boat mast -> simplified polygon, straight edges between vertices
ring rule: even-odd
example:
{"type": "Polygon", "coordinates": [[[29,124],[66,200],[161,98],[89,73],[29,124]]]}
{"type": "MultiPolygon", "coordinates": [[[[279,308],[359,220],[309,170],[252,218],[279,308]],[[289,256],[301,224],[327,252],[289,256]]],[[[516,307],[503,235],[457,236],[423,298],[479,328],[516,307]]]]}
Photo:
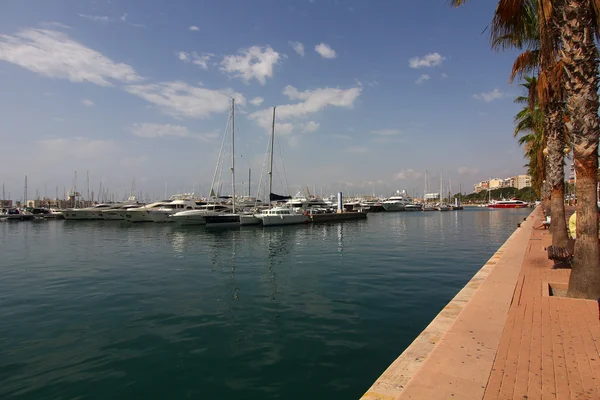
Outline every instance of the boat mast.
{"type": "Polygon", "coordinates": [[[235,147],[234,133],[235,125],[235,98],[232,98],[232,126],[231,130],[232,140],[232,164],[231,168],[232,176],[232,203],[233,213],[235,213],[235,157],[234,151],[235,147]]]}
{"type": "Polygon", "coordinates": [[[271,141],[270,162],[269,179],[269,207],[271,204],[272,182],[273,178],[273,153],[274,145],[275,123],[275,117],[276,105],[275,107],[274,105],[273,110],[272,128],[271,141]]]}
{"type": "Polygon", "coordinates": [[[27,207],[27,175],[25,175],[25,180],[24,197],[24,207],[27,207]]]}
{"type": "Polygon", "coordinates": [[[443,198],[443,171],[441,171],[440,184],[440,204],[442,204],[444,203],[443,198]]]}
{"type": "Polygon", "coordinates": [[[250,199],[251,195],[251,170],[249,167],[248,180],[248,196],[250,199]]]}
{"type": "Polygon", "coordinates": [[[426,199],[426,193],[428,192],[427,181],[427,169],[425,169],[424,184],[424,188],[423,201],[426,205],[428,199],[426,199]]]}
{"type": "Polygon", "coordinates": [[[89,170],[86,170],[86,178],[87,192],[86,199],[88,202],[89,204],[90,198],[89,181],[89,170]]]}

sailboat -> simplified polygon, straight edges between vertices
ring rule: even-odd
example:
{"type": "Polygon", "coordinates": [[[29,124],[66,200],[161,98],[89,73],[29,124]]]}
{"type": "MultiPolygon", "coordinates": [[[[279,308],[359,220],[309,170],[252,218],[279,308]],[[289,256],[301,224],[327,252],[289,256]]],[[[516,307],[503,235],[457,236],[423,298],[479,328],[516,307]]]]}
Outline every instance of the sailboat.
{"type": "Polygon", "coordinates": [[[430,204],[428,198],[425,197],[427,197],[427,193],[429,190],[429,183],[427,177],[427,169],[425,170],[424,195],[424,200],[423,211],[437,211],[437,210],[434,204],[430,204]]]}
{"type": "Polygon", "coordinates": [[[208,213],[203,216],[207,228],[234,228],[240,226],[240,215],[236,213],[236,204],[235,181],[235,99],[232,99],[231,117],[232,121],[231,128],[231,153],[232,193],[232,213],[208,213]]]}
{"type": "MultiPolygon", "coordinates": [[[[229,126],[229,121],[228,121],[222,143],[221,150],[219,154],[214,176],[210,191],[209,198],[214,198],[215,202],[201,205],[192,210],[187,210],[178,212],[169,216],[170,220],[174,221],[180,225],[207,225],[207,216],[228,215],[235,210],[229,205],[216,203],[216,196],[213,189],[219,168],[224,144],[226,137],[226,133],[229,126]]],[[[232,106],[230,115],[232,138],[232,177],[234,177],[233,170],[234,165],[233,148],[235,138],[234,135],[235,99],[232,99],[232,106]]],[[[236,219],[238,220],[237,225],[239,225],[239,220],[238,216],[229,216],[228,218],[219,220],[211,219],[211,226],[227,222],[229,226],[236,226],[236,219]]],[[[235,194],[233,197],[233,207],[235,207],[235,194]]],[[[221,225],[220,226],[225,227],[228,225],[221,225]]],[[[232,189],[235,190],[234,184],[232,189]]]]}
{"type": "MultiPolygon", "coordinates": [[[[276,206],[262,211],[254,216],[262,221],[263,226],[287,225],[307,223],[309,217],[290,208],[286,207],[276,206]]],[[[271,207],[271,202],[274,201],[288,200],[290,196],[281,196],[273,193],[272,189],[273,173],[273,155],[275,131],[275,125],[276,107],[273,107],[273,114],[271,138],[270,162],[269,177],[269,204],[271,207]]]]}
{"type": "Polygon", "coordinates": [[[443,172],[441,173],[440,184],[440,203],[437,208],[438,211],[449,211],[452,209],[449,205],[444,203],[443,200],[443,172]]]}

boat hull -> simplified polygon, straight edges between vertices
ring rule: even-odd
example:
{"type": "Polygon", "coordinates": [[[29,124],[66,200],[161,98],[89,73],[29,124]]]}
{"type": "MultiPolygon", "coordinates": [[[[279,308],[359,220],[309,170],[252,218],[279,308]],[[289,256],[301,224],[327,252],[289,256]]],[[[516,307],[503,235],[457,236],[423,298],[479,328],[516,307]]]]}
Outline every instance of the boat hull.
{"type": "Polygon", "coordinates": [[[101,220],[103,219],[101,211],[75,210],[67,210],[63,211],[63,215],[66,220],[101,220]]]}
{"type": "Polygon", "coordinates": [[[528,207],[528,205],[526,204],[491,204],[487,207],[490,208],[507,209],[524,208],[528,207]]]}
{"type": "Polygon", "coordinates": [[[259,218],[258,218],[253,215],[241,215],[240,218],[240,225],[245,226],[257,225],[261,225],[263,221],[259,218]]]}
{"type": "Polygon", "coordinates": [[[171,219],[178,224],[183,226],[202,225],[206,225],[206,219],[204,218],[207,214],[194,214],[190,215],[171,215],[171,219]]]}
{"type": "Polygon", "coordinates": [[[152,220],[149,215],[149,212],[146,210],[139,210],[134,211],[125,211],[124,216],[125,220],[129,222],[152,222],[152,220]]]}
{"type": "Polygon", "coordinates": [[[267,215],[255,216],[262,220],[263,226],[271,226],[290,225],[308,223],[308,216],[301,214],[296,214],[292,215],[267,215]]]}
{"type": "Polygon", "coordinates": [[[240,216],[236,214],[231,214],[229,215],[206,215],[204,218],[206,222],[206,228],[210,229],[213,228],[219,229],[224,228],[235,228],[240,226],[240,216]]]}
{"type": "Polygon", "coordinates": [[[403,204],[397,203],[383,203],[382,205],[385,211],[390,212],[401,211],[405,211],[405,207],[403,204]]]}

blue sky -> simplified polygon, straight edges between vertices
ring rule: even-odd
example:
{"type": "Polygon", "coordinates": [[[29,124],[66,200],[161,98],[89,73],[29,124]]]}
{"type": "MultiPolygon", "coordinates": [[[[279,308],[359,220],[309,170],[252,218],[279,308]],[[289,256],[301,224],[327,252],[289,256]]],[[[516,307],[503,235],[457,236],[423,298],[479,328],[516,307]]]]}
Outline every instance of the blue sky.
{"type": "MultiPolygon", "coordinates": [[[[483,32],[493,15],[494,1],[474,1],[459,9],[452,9],[446,0],[369,1],[365,0],[145,1],[22,1],[5,2],[0,18],[0,107],[0,178],[14,199],[22,198],[24,174],[29,176],[29,193],[54,196],[58,186],[60,196],[72,186],[76,169],[79,189],[85,188],[88,170],[91,189],[97,192],[100,182],[113,192],[126,193],[134,177],[136,193],[162,198],[166,181],[170,192],[208,192],[228,117],[230,96],[236,97],[236,169],[239,187],[247,187],[248,168],[252,168],[254,193],[263,164],[270,123],[270,107],[278,105],[276,133],[281,151],[277,150],[275,182],[276,192],[294,192],[307,186],[320,192],[373,193],[387,195],[398,188],[422,193],[426,168],[434,190],[439,186],[440,170],[457,192],[459,181],[467,193],[478,180],[524,173],[522,152],[512,135],[516,107],[511,101],[520,91],[519,85],[506,82],[515,52],[496,53],[489,49],[489,35],[483,32]]],[[[222,177],[225,187],[231,183],[225,170],[222,177]]]]}

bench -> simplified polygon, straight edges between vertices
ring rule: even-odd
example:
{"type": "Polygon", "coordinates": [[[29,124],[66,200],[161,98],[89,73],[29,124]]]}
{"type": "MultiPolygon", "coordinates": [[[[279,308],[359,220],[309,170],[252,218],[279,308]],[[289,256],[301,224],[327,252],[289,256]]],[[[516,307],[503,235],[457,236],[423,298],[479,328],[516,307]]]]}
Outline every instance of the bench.
{"type": "Polygon", "coordinates": [[[553,260],[554,264],[553,269],[564,268],[571,268],[571,263],[574,253],[575,239],[568,239],[567,247],[553,246],[551,245],[546,248],[548,257],[548,259],[553,260]]]}

